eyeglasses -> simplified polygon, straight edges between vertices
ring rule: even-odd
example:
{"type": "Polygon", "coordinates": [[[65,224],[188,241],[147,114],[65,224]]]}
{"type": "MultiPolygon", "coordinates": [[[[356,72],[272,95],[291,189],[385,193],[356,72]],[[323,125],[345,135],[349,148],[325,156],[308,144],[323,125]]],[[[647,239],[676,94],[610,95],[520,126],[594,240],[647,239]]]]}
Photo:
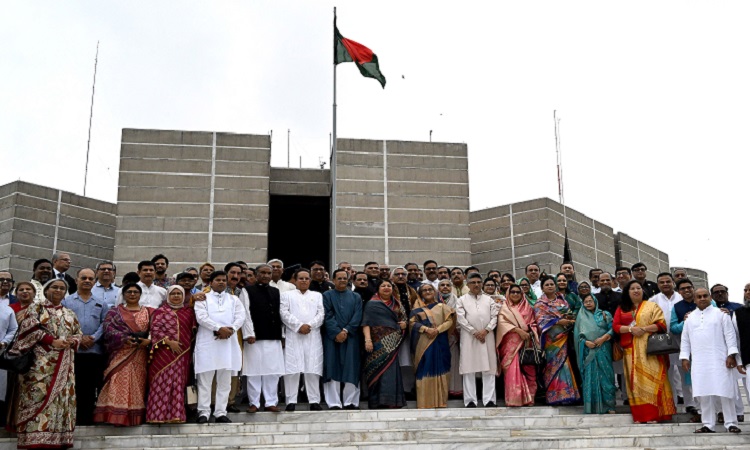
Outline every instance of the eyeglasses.
{"type": "Polygon", "coordinates": [[[114,271],[114,268],[107,267],[103,267],[98,269],[100,271],[114,271]]]}
{"type": "Polygon", "coordinates": [[[513,290],[508,293],[510,294],[519,294],[519,295],[523,293],[521,292],[523,291],[513,290]]]}
{"type": "Polygon", "coordinates": [[[63,291],[67,291],[67,288],[64,286],[51,286],[47,289],[50,290],[63,291]]]}
{"type": "Polygon", "coordinates": [[[125,292],[125,295],[134,295],[139,294],[141,293],[137,290],[129,290],[125,292]]]}
{"type": "Polygon", "coordinates": [[[721,295],[729,294],[727,290],[717,290],[712,293],[712,294],[721,295]]]}
{"type": "Polygon", "coordinates": [[[0,278],[0,283],[13,283],[14,280],[11,278],[0,278]]]}
{"type": "Polygon", "coordinates": [[[323,271],[326,269],[322,268],[314,268],[310,270],[314,271],[323,271]]]}
{"type": "Polygon", "coordinates": [[[641,267],[637,268],[631,269],[632,272],[645,272],[647,269],[643,267],[641,267]]]}
{"type": "Polygon", "coordinates": [[[394,276],[399,277],[403,277],[407,275],[403,273],[396,273],[398,274],[394,274],[394,276]]]}
{"type": "Polygon", "coordinates": [[[682,286],[677,289],[680,291],[694,290],[693,286],[687,285],[689,286],[682,286]]]}

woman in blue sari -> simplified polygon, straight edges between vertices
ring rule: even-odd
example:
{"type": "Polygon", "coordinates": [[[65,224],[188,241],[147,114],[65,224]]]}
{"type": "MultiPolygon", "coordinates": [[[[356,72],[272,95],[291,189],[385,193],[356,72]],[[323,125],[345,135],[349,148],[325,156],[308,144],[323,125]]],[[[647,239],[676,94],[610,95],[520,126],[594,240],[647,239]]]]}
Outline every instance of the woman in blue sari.
{"type": "Polygon", "coordinates": [[[590,294],[583,299],[583,308],[579,311],[574,329],[574,335],[577,348],[578,365],[581,369],[584,405],[584,413],[591,414],[615,413],[616,392],[614,377],[611,340],[615,336],[612,327],[613,319],[609,312],[599,309],[597,300],[590,294]]]}
{"type": "Polygon", "coordinates": [[[419,289],[420,299],[415,301],[410,317],[411,343],[411,351],[414,358],[413,364],[415,371],[418,408],[446,408],[449,393],[451,362],[451,356],[449,340],[449,333],[456,323],[454,310],[446,304],[436,299],[436,292],[431,284],[422,284],[419,289]]]}
{"type": "Polygon", "coordinates": [[[377,293],[365,306],[361,324],[365,340],[365,349],[367,353],[364,366],[364,373],[368,391],[368,405],[369,409],[388,408],[400,408],[406,405],[401,369],[398,360],[399,349],[404,341],[408,319],[404,307],[393,294],[394,287],[392,282],[388,280],[381,280],[377,293]]]}
{"type": "Polygon", "coordinates": [[[551,277],[544,277],[541,281],[543,294],[534,305],[534,310],[539,326],[546,362],[543,373],[543,380],[546,391],[546,398],[548,405],[567,405],[577,403],[580,399],[577,383],[573,375],[569,355],[569,345],[568,338],[575,323],[575,318],[568,303],[558,291],[555,279],[551,277]]]}

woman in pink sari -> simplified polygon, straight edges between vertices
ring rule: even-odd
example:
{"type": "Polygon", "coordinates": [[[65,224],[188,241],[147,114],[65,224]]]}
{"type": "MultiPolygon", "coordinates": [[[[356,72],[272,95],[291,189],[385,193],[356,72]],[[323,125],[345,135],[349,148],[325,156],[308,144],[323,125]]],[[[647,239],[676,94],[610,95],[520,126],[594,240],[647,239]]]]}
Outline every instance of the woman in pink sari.
{"type": "Polygon", "coordinates": [[[533,309],[525,298],[524,294],[519,285],[511,284],[506,293],[506,300],[499,313],[496,337],[499,358],[498,373],[504,375],[506,407],[533,406],[537,388],[536,373],[536,365],[521,365],[521,354],[526,345],[530,345],[533,335],[539,343],[536,318],[533,309]]]}
{"type": "Polygon", "coordinates": [[[149,392],[146,416],[147,423],[182,423],[186,422],[185,395],[192,358],[192,343],[197,325],[193,308],[184,305],[185,291],[180,285],[174,285],[169,288],[166,302],[153,313],[151,336],[153,343],[152,361],[149,370],[149,392]]]}

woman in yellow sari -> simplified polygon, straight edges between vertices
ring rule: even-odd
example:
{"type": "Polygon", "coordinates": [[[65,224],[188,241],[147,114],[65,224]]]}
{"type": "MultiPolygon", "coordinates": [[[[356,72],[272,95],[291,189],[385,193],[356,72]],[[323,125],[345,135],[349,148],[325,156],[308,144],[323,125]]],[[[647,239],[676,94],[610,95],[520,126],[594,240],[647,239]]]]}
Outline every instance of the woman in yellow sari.
{"type": "Polygon", "coordinates": [[[451,364],[451,354],[448,335],[456,322],[454,310],[438,299],[435,290],[431,284],[423,284],[419,290],[420,299],[416,300],[412,308],[410,319],[411,341],[411,349],[414,356],[414,363],[416,382],[418,408],[443,408],[447,406],[449,391],[451,364]]]}
{"type": "Polygon", "coordinates": [[[643,300],[643,287],[638,281],[632,280],[624,287],[621,304],[616,311],[613,323],[613,330],[620,335],[620,343],[624,351],[623,362],[629,403],[633,419],[637,423],[653,423],[671,420],[671,416],[676,413],[670,384],[667,379],[669,355],[656,356],[646,355],[648,337],[653,333],[666,331],[667,325],[662,310],[656,303],[643,300]]]}

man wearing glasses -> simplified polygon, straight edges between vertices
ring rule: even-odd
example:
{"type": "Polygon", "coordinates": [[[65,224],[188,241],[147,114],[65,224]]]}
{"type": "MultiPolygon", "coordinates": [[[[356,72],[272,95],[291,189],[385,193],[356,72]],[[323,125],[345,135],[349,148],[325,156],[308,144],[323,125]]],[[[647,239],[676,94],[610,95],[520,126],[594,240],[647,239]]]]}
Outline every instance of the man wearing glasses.
{"type": "MultiPolygon", "coordinates": [[[[683,331],[685,319],[697,308],[694,297],[694,285],[689,279],[684,278],[677,281],[676,286],[676,290],[682,298],[682,300],[674,304],[671,314],[670,325],[670,332],[680,340],[683,331]]],[[[692,393],[692,387],[688,380],[689,380],[688,374],[680,364],[678,365],[683,398],[687,413],[693,415],[690,422],[699,423],[700,419],[692,393]]],[[[672,392],[676,392],[675,388],[672,392]]]]}
{"type": "Polygon", "coordinates": [[[728,290],[726,286],[719,284],[715,284],[710,291],[711,296],[717,307],[724,310],[732,316],[735,310],[743,306],[738,303],[733,303],[728,300],[728,290]]]}
{"type": "Polygon", "coordinates": [[[116,275],[116,266],[110,261],[102,261],[96,265],[96,274],[97,282],[91,290],[94,297],[103,301],[111,307],[115,305],[120,291],[120,289],[114,282],[116,275]]]}
{"type": "Polygon", "coordinates": [[[644,293],[644,300],[649,299],[660,292],[657,284],[652,281],[646,280],[647,272],[647,268],[645,264],[640,261],[632,266],[631,270],[634,278],[642,285],[644,293]]]}
{"type": "Polygon", "coordinates": [[[66,273],[70,268],[72,261],[70,255],[66,253],[53,253],[52,262],[54,273],[54,278],[60,279],[66,281],[69,287],[68,292],[70,294],[76,293],[77,289],[76,279],[66,273]]]}
{"type": "Polygon", "coordinates": [[[14,285],[14,281],[13,277],[11,273],[3,270],[0,274],[0,305],[10,306],[9,305],[17,302],[16,297],[10,293],[12,290],[14,285]]]}

